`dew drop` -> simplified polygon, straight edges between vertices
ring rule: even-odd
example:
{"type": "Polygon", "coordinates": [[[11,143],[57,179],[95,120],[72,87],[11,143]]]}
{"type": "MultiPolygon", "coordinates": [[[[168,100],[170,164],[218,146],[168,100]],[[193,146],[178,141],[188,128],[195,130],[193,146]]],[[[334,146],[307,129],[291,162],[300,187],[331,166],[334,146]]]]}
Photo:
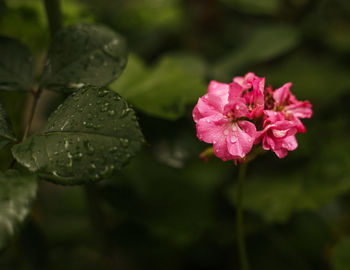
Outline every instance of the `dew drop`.
{"type": "Polygon", "coordinates": [[[129,143],[129,140],[125,138],[121,138],[120,141],[123,147],[128,147],[129,143]]]}
{"type": "Polygon", "coordinates": [[[100,106],[100,111],[102,112],[106,112],[107,111],[109,107],[109,103],[107,102],[105,103],[100,106]]]}
{"type": "Polygon", "coordinates": [[[88,168],[89,171],[91,172],[96,170],[96,165],[93,163],[91,164],[90,165],[88,168]]]}
{"type": "Polygon", "coordinates": [[[234,132],[238,131],[237,125],[235,124],[233,125],[232,126],[232,131],[234,131],[234,132]]]}
{"type": "Polygon", "coordinates": [[[237,137],[231,137],[230,141],[232,142],[230,143],[235,143],[237,141],[237,137]]]}
{"type": "Polygon", "coordinates": [[[107,95],[109,92],[108,90],[102,89],[100,90],[99,90],[97,94],[99,97],[103,97],[107,95]]]}

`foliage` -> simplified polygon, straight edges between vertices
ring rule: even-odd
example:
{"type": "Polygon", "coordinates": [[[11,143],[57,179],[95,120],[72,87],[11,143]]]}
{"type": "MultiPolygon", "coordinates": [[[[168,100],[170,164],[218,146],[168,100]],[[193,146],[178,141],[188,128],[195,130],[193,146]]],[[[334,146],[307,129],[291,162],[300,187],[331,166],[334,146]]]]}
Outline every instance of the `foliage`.
{"type": "Polygon", "coordinates": [[[60,32],[56,34],[51,43],[42,77],[40,83],[43,87],[52,90],[67,92],[71,92],[86,85],[104,86],[118,77],[121,73],[125,66],[127,54],[126,47],[126,43],[122,36],[105,27],[84,24],[69,26],[60,32]]]}
{"type": "Polygon", "coordinates": [[[40,131],[23,142],[13,147],[13,154],[17,161],[31,171],[36,172],[41,178],[48,179],[63,184],[70,184],[85,183],[91,181],[97,181],[110,176],[116,170],[120,170],[127,160],[140,149],[143,139],[134,112],[119,95],[109,90],[90,86],[81,88],[64,101],[49,118],[46,124],[40,131]]]}
{"type": "Polygon", "coordinates": [[[17,230],[17,227],[23,223],[30,210],[31,203],[35,196],[37,185],[35,177],[19,171],[11,170],[4,173],[0,173],[1,193],[0,207],[1,211],[0,218],[0,250],[3,250],[8,242],[17,230]]]}
{"type": "Polygon", "coordinates": [[[153,69],[148,70],[137,56],[131,56],[129,62],[127,69],[121,79],[114,82],[110,87],[123,96],[139,110],[153,116],[171,120],[175,120],[184,115],[185,111],[186,105],[193,104],[203,92],[205,85],[203,78],[205,71],[205,64],[200,58],[190,55],[178,54],[176,55],[163,56],[153,69]],[[135,81],[135,76],[138,79],[135,81]]]}

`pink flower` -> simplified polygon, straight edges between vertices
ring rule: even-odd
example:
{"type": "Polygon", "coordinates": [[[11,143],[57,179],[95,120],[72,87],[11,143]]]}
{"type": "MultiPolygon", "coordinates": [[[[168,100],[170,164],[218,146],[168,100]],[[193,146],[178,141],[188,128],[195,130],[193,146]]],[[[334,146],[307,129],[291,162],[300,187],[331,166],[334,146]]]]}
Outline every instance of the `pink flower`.
{"type": "Polygon", "coordinates": [[[286,119],[295,122],[299,133],[303,133],[307,131],[305,127],[300,120],[300,118],[311,118],[312,114],[312,107],[309,101],[298,101],[295,97],[290,91],[290,87],[293,85],[290,82],[285,84],[281,87],[277,89],[273,93],[273,98],[275,102],[275,111],[282,111],[284,114],[286,119]]]}
{"type": "Polygon", "coordinates": [[[213,144],[213,151],[215,155],[223,160],[235,160],[236,163],[246,161],[245,157],[251,150],[254,144],[258,144],[262,141],[262,148],[266,150],[272,150],[280,158],[285,157],[289,151],[295,150],[298,145],[294,134],[305,132],[306,130],[300,119],[305,118],[310,118],[312,115],[312,105],[307,101],[298,101],[290,91],[291,83],[287,83],[274,91],[271,86],[265,88],[265,78],[261,78],[250,72],[242,77],[234,77],[232,83],[228,84],[211,81],[208,88],[208,93],[199,99],[193,111],[193,117],[196,124],[197,132],[197,137],[202,141],[213,144]]]}
{"type": "Polygon", "coordinates": [[[288,153],[288,152],[296,149],[298,145],[295,136],[298,130],[296,123],[292,121],[286,120],[284,116],[281,112],[277,112],[269,110],[265,110],[264,114],[266,118],[264,122],[264,128],[262,132],[263,136],[262,138],[264,150],[272,150],[280,158],[285,157],[288,153]]]}
{"type": "Polygon", "coordinates": [[[234,87],[230,85],[214,81],[211,81],[208,88],[208,93],[198,100],[198,102],[193,111],[193,118],[196,123],[197,133],[197,137],[204,142],[213,144],[214,154],[223,160],[236,160],[244,157],[251,150],[257,134],[255,125],[247,119],[250,112],[246,104],[246,99],[242,96],[244,87],[238,84],[234,87]]]}
{"type": "Polygon", "coordinates": [[[256,118],[262,115],[264,108],[264,92],[265,78],[261,78],[257,76],[254,73],[250,72],[243,77],[235,77],[230,85],[231,88],[235,88],[235,91],[232,92],[243,96],[247,105],[249,110],[248,117],[250,119],[256,118]],[[240,91],[237,89],[241,89],[240,91]]]}

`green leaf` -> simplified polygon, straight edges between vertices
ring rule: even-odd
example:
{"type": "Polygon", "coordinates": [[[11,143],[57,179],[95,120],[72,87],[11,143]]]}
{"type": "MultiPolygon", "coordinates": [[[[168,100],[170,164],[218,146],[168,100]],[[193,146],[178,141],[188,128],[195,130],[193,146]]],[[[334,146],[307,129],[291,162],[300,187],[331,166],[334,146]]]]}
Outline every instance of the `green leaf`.
{"type": "Polygon", "coordinates": [[[124,97],[138,109],[146,113],[156,117],[172,120],[176,120],[184,114],[186,105],[193,104],[197,101],[200,96],[204,94],[206,90],[206,86],[204,81],[205,65],[201,59],[191,55],[183,54],[164,56],[153,68],[147,69],[141,60],[134,55],[131,56],[125,72],[118,81],[109,86],[124,97]]]}
{"type": "Polygon", "coordinates": [[[12,130],[12,128],[7,115],[0,102],[0,149],[10,142],[15,142],[16,140],[15,136],[12,130]]]}
{"type": "Polygon", "coordinates": [[[114,172],[120,169],[140,148],[144,140],[134,112],[120,96],[112,91],[106,89],[89,86],[79,90],[65,100],[50,117],[46,125],[35,135],[29,138],[24,142],[13,147],[12,152],[18,162],[45,179],[61,184],[79,184],[97,181],[108,177],[114,172]]]}
{"type": "Polygon", "coordinates": [[[11,170],[4,173],[0,171],[0,243],[0,250],[2,250],[7,244],[10,239],[18,229],[19,225],[25,220],[29,212],[31,204],[36,195],[37,183],[35,176],[22,173],[14,170],[11,170]]]}
{"type": "Polygon", "coordinates": [[[226,55],[223,59],[218,61],[214,66],[213,71],[214,78],[220,80],[227,80],[231,79],[233,74],[241,69],[253,64],[259,63],[279,56],[289,51],[294,48],[299,44],[300,40],[298,33],[294,27],[287,25],[273,25],[261,27],[256,30],[251,35],[241,47],[230,54],[226,55]]]}
{"type": "Polygon", "coordinates": [[[46,88],[51,90],[67,92],[72,92],[86,85],[104,86],[111,82],[119,76],[123,70],[126,63],[127,55],[127,47],[125,39],[121,36],[108,28],[103,26],[82,24],[77,24],[68,27],[57,33],[53,39],[48,53],[47,60],[41,81],[41,85],[46,88]]]}
{"type": "Polygon", "coordinates": [[[0,90],[29,90],[30,87],[33,81],[33,67],[31,54],[28,48],[15,39],[10,38],[1,36],[0,39],[0,90]]]}
{"type": "Polygon", "coordinates": [[[332,264],[334,268],[332,269],[337,270],[345,270],[350,269],[350,259],[349,255],[350,251],[350,237],[345,237],[335,246],[333,251],[332,254],[332,264]]]}

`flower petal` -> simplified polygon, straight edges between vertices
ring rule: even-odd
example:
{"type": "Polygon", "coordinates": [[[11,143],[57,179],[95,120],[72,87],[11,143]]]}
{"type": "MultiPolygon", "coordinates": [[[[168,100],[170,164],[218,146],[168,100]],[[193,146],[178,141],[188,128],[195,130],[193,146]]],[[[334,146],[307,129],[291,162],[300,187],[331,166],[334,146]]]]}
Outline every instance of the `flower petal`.
{"type": "Polygon", "coordinates": [[[264,108],[264,89],[265,79],[263,78],[256,77],[256,78],[253,82],[253,90],[245,94],[244,97],[250,109],[250,113],[248,115],[249,119],[251,119],[259,117],[262,115],[264,108]]]}
{"type": "Polygon", "coordinates": [[[223,112],[225,106],[228,102],[229,90],[229,84],[222,83],[215,81],[211,81],[208,87],[208,91],[207,98],[211,105],[216,108],[219,112],[223,112]]]}
{"type": "Polygon", "coordinates": [[[195,122],[197,123],[198,120],[202,118],[207,117],[211,115],[216,114],[218,113],[215,107],[213,107],[210,103],[207,98],[207,95],[205,95],[201,98],[199,98],[197,104],[193,110],[192,115],[195,122]]]}
{"type": "Polygon", "coordinates": [[[222,140],[215,141],[217,142],[213,144],[213,151],[216,156],[224,161],[232,160],[236,158],[234,157],[229,153],[226,140],[226,137],[223,137],[222,140]]]}
{"type": "Polygon", "coordinates": [[[294,104],[287,105],[285,109],[288,113],[293,114],[294,117],[299,118],[311,118],[312,114],[313,114],[312,110],[312,106],[309,101],[298,101],[294,104]]]}
{"type": "Polygon", "coordinates": [[[240,121],[233,124],[230,130],[226,142],[227,140],[228,151],[235,159],[240,158],[244,158],[251,150],[256,137],[256,129],[254,124],[250,122],[246,121],[240,121]]]}
{"type": "Polygon", "coordinates": [[[224,109],[224,114],[226,115],[230,115],[231,113],[231,117],[234,119],[237,119],[243,117],[247,117],[247,116],[249,112],[244,99],[240,97],[231,97],[228,104],[226,105],[224,109]]]}
{"type": "Polygon", "coordinates": [[[297,143],[294,135],[295,135],[298,130],[298,128],[295,121],[286,120],[281,112],[264,111],[265,115],[268,115],[267,119],[264,122],[264,129],[262,133],[263,149],[268,150],[273,150],[280,159],[286,156],[288,152],[293,150],[297,147],[297,143]]]}
{"type": "Polygon", "coordinates": [[[298,146],[298,144],[295,136],[293,135],[288,137],[283,140],[282,147],[288,150],[288,151],[292,151],[296,149],[298,146]]]}
{"type": "Polygon", "coordinates": [[[229,99],[232,98],[237,97],[241,97],[242,93],[243,93],[244,89],[240,84],[233,82],[229,84],[229,99]]]}
{"type": "Polygon", "coordinates": [[[277,149],[273,150],[273,151],[280,159],[285,157],[286,155],[287,157],[288,152],[287,150],[283,148],[281,148],[277,149]]]}
{"type": "Polygon", "coordinates": [[[233,82],[238,84],[243,87],[244,90],[246,90],[252,87],[253,81],[257,77],[254,73],[250,72],[243,77],[235,77],[233,78],[233,82]]]}
{"type": "Polygon", "coordinates": [[[223,115],[219,114],[215,114],[204,118],[199,119],[196,124],[197,132],[197,137],[201,140],[207,143],[214,143],[214,144],[218,141],[222,141],[225,137],[224,132],[228,124],[228,120],[223,115]]]}
{"type": "Polygon", "coordinates": [[[290,82],[283,85],[283,86],[277,89],[273,92],[273,97],[275,101],[277,106],[279,106],[287,104],[289,100],[290,94],[291,96],[290,89],[291,85],[292,87],[292,83],[290,82]]]}
{"type": "Polygon", "coordinates": [[[293,121],[297,129],[297,132],[300,133],[304,133],[306,132],[306,128],[305,127],[301,121],[300,119],[296,118],[294,118],[293,121]]]}

